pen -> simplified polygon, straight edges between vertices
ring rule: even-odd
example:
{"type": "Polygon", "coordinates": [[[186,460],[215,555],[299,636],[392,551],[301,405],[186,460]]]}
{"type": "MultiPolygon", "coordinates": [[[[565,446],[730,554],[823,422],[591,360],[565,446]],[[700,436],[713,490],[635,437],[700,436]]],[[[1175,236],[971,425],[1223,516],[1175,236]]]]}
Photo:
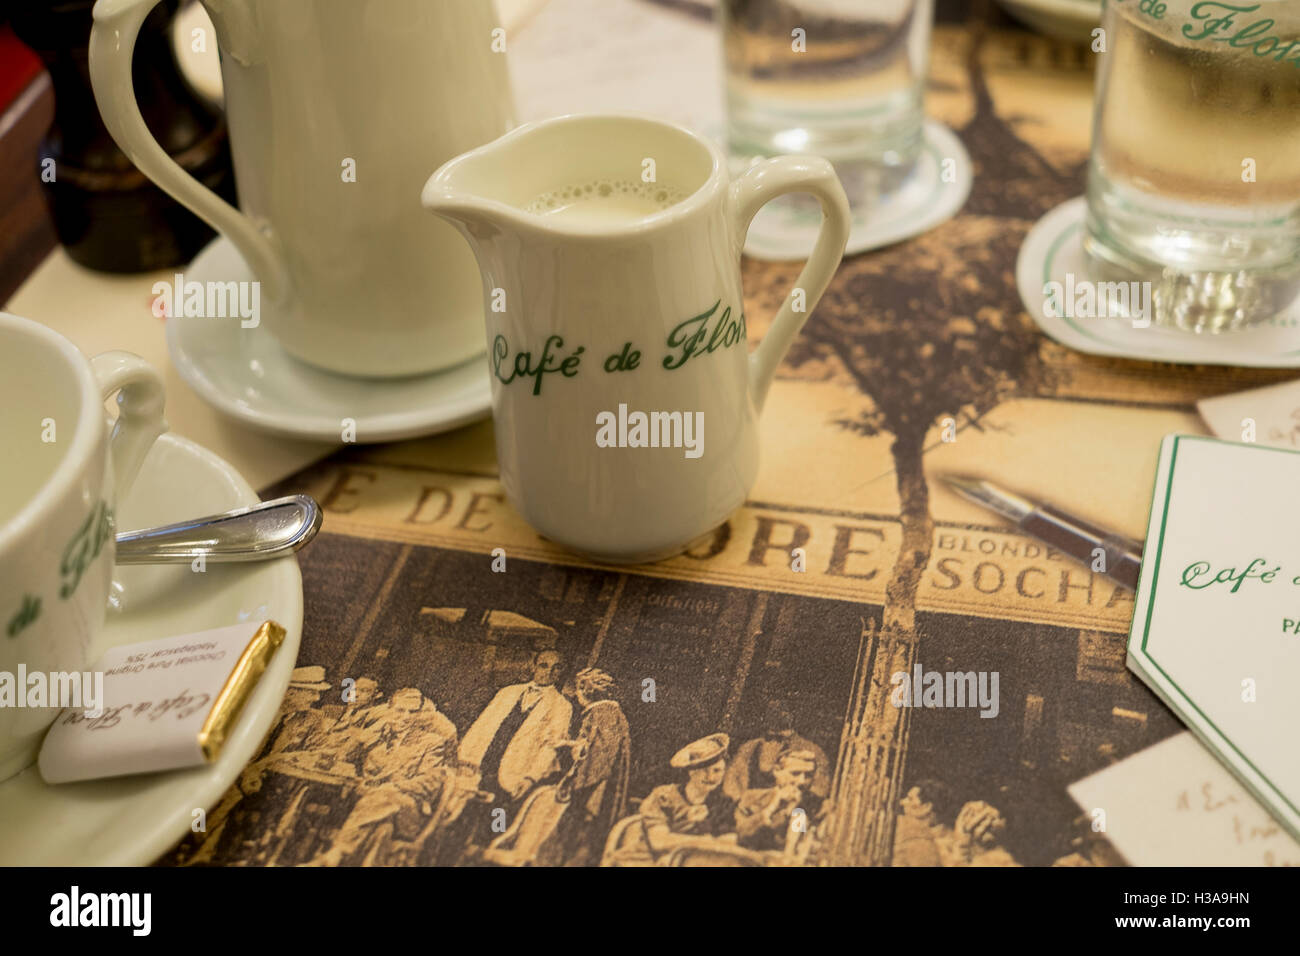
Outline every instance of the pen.
{"type": "Polygon", "coordinates": [[[1097,557],[1105,557],[1101,573],[1136,591],[1143,546],[1125,537],[1114,534],[1045,504],[1040,504],[1002,489],[985,480],[950,476],[944,479],[961,496],[1008,519],[1024,532],[1055,549],[1092,567],[1097,557]]]}

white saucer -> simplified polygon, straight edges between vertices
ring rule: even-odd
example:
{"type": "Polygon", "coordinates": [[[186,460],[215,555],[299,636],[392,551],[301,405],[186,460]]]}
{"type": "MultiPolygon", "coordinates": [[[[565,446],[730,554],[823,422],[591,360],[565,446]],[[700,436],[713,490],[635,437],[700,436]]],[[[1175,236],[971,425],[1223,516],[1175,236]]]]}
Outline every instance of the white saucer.
{"type": "Polygon", "coordinates": [[[1135,328],[1130,320],[1119,318],[1080,318],[1048,314],[1043,288],[1050,281],[1065,283],[1068,272],[1078,279],[1087,279],[1090,269],[1082,244],[1086,206],[1086,199],[1079,196],[1053,209],[1033,226],[1020,248],[1016,272],[1018,289],[1027,312],[1047,335],[1064,345],[1083,352],[1149,361],[1253,367],[1300,367],[1300,301],[1292,304],[1285,314],[1251,329],[1206,336],[1158,326],[1135,328]]]}
{"type": "Polygon", "coordinates": [[[1101,0],[999,0],[1000,4],[1015,18],[1045,34],[1077,43],[1088,43],[1091,39],[1091,32],[1099,26],[1102,12],[1101,0]]]}
{"type": "MultiPolygon", "coordinates": [[[[924,125],[924,145],[916,168],[901,189],[887,196],[872,209],[854,209],[854,221],[844,255],[852,255],[878,248],[921,234],[953,217],[966,202],[973,184],[973,164],[961,140],[942,123],[927,119],[924,125]],[[952,183],[942,181],[943,160],[954,159],[952,183]]],[[[744,251],[751,257],[764,260],[785,260],[805,258],[811,253],[821,222],[820,210],[813,204],[793,204],[779,202],[767,204],[756,216],[747,236],[744,251]]]]}
{"type": "MultiPolygon", "coordinates": [[[[383,442],[440,433],[489,416],[491,409],[491,389],[486,363],[481,356],[441,373],[394,379],[363,379],[337,375],[308,366],[290,357],[269,334],[264,314],[259,327],[245,330],[237,320],[172,317],[166,321],[167,348],[179,375],[206,401],[225,414],[264,431],[285,436],[340,443],[344,418],[354,420],[357,443],[383,442]]],[[[221,236],[208,245],[185,271],[186,281],[251,281],[253,276],[236,249],[221,236]]]]}
{"type": "MultiPolygon", "coordinates": [[[[98,649],[243,622],[276,619],[287,633],[216,763],[179,771],[52,786],[45,784],[34,766],[0,784],[0,865],[149,865],[190,832],[195,808],[211,810],[260,748],[275,721],[297,657],[303,622],[302,584],[296,558],[288,557],[269,562],[210,566],[199,574],[186,565],[121,567],[116,574],[123,586],[121,611],[111,611],[98,649]]],[[[190,440],[164,434],[148,455],[135,486],[117,509],[117,529],[129,530],[254,504],[259,498],[230,465],[190,440]]]]}

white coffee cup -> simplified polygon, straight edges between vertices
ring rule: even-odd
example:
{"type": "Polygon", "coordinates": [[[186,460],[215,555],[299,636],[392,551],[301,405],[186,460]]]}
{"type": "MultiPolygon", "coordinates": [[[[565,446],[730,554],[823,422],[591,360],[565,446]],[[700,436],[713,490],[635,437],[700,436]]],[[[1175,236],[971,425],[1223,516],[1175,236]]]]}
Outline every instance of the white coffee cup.
{"type": "Polygon", "coordinates": [[[416,198],[430,166],[503,134],[514,120],[505,55],[495,37],[503,37],[491,0],[204,0],[220,51],[226,113],[241,209],[235,209],[183,171],[157,143],[143,121],[132,89],[132,55],[139,28],[158,0],[98,0],[89,45],[89,71],[104,124],[126,154],[146,176],[211,225],[236,247],[259,283],[259,320],[289,354],[315,366],[346,375],[388,377],[428,373],[462,364],[482,352],[482,286],[472,253],[450,225],[423,214],[416,198]]]}
{"type": "Polygon", "coordinates": [[[93,644],[107,613],[114,561],[114,505],[130,486],[155,439],[166,430],[163,381],[156,370],[138,356],[117,350],[88,360],[68,340],[36,322],[0,312],[0,435],[5,457],[0,469],[0,681],[7,673],[15,699],[0,707],[0,781],[33,763],[44,731],[58,713],[58,707],[17,706],[28,701],[28,687],[16,686],[20,666],[27,675],[82,672],[98,649],[93,644]],[[116,391],[119,412],[109,431],[103,402],[116,391]]]}

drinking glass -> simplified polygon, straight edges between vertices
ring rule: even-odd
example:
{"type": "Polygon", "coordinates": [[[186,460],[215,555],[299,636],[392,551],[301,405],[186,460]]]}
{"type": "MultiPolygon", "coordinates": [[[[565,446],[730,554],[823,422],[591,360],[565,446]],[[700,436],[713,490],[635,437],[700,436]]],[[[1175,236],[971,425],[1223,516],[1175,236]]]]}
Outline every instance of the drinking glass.
{"type": "Polygon", "coordinates": [[[720,0],[728,111],[728,135],[731,154],[743,161],[789,153],[810,153],[827,158],[835,166],[853,206],[862,205],[874,194],[895,190],[914,169],[922,146],[922,101],[933,12],[933,0],[720,0]]]}
{"type": "Polygon", "coordinates": [[[1099,51],[1093,138],[1088,181],[1085,247],[1100,279],[1149,282],[1155,323],[1200,333],[1219,333],[1277,320],[1300,293],[1300,0],[1106,0],[1103,16],[1105,51],[1099,51]]]}

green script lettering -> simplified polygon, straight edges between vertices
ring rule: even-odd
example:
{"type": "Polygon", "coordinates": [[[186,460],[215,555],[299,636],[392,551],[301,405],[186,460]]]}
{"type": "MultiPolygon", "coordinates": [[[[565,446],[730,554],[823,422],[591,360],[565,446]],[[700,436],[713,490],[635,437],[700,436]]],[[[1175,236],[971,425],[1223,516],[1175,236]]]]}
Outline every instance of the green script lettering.
{"type": "MultiPolygon", "coordinates": [[[[1193,5],[1189,12],[1193,19],[1200,21],[1199,26],[1187,22],[1181,30],[1187,39],[1224,43],[1236,49],[1249,49],[1254,56],[1259,58],[1270,56],[1277,63],[1285,62],[1297,43],[1294,37],[1284,38],[1275,33],[1270,33],[1276,26],[1276,20],[1267,17],[1238,28],[1234,15],[1240,13],[1251,13],[1260,9],[1261,4],[1237,5],[1208,0],[1193,5]]],[[[1300,67],[1300,58],[1292,59],[1293,65],[1300,67]]]]}
{"type": "Polygon", "coordinates": [[[738,344],[746,342],[746,329],[743,311],[737,320],[732,317],[732,308],[728,305],[717,318],[716,322],[710,327],[709,322],[722,303],[719,299],[708,310],[685,320],[671,330],[666,343],[670,348],[680,350],[677,355],[669,354],[662,359],[663,368],[671,370],[679,368],[693,357],[738,344]]]}
{"type": "Polygon", "coordinates": [[[1234,27],[1233,14],[1241,12],[1251,12],[1258,9],[1258,4],[1247,6],[1236,6],[1220,2],[1201,2],[1193,5],[1188,13],[1194,19],[1204,21],[1202,32],[1195,33],[1193,24],[1188,23],[1183,26],[1182,33],[1188,38],[1194,40],[1206,39],[1221,31],[1234,27]],[[1222,16],[1212,19],[1211,14],[1220,10],[1229,11],[1222,16]]]}
{"type": "Polygon", "coordinates": [[[101,552],[105,543],[113,534],[113,513],[104,502],[100,502],[90,513],[66,546],[60,569],[63,579],[59,594],[66,599],[74,593],[86,570],[101,552]]]}
{"type": "Polygon", "coordinates": [[[1195,562],[1184,569],[1181,576],[1180,584],[1191,589],[1201,590],[1217,584],[1232,584],[1228,593],[1237,593],[1244,581],[1254,578],[1264,583],[1271,583],[1280,570],[1280,566],[1267,570],[1261,570],[1266,563],[1263,558],[1255,558],[1245,569],[1240,571],[1232,567],[1227,567],[1215,572],[1210,562],[1206,561],[1195,562]]]}
{"type": "Polygon", "coordinates": [[[532,352],[522,351],[515,355],[513,363],[507,363],[510,353],[509,343],[503,335],[498,334],[494,339],[491,358],[493,375],[503,384],[508,385],[519,378],[530,377],[534,379],[532,393],[539,396],[545,374],[558,373],[567,378],[576,377],[584,348],[580,346],[562,360],[551,351],[564,349],[564,341],[560,335],[551,335],[546,340],[540,357],[534,366],[532,352]],[[510,369],[509,374],[502,374],[503,365],[510,369]]]}

